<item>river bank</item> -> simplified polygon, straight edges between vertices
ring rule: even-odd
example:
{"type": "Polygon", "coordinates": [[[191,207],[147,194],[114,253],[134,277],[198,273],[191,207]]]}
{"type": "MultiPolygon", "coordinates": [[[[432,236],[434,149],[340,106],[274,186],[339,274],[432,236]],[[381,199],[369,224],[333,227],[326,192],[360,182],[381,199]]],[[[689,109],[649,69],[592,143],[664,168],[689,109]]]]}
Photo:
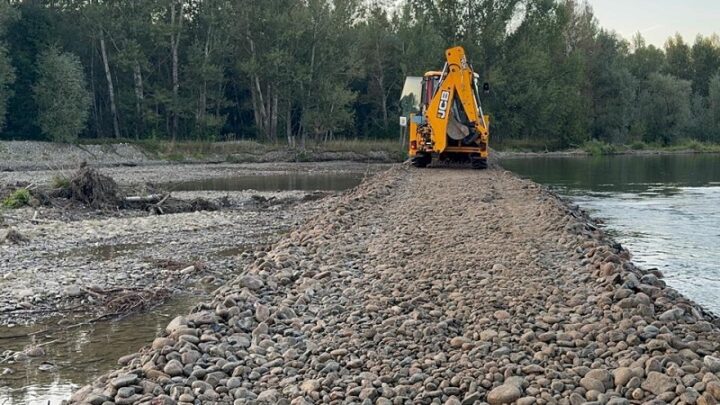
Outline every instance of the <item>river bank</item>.
{"type": "Polygon", "coordinates": [[[159,403],[375,403],[540,403],[626,403],[655,402],[713,403],[720,394],[717,321],[689,300],[664,285],[657,272],[646,272],[632,265],[629,253],[604,235],[586,215],[535,184],[498,169],[481,172],[447,169],[420,171],[397,168],[376,176],[335,201],[262,253],[233,280],[220,288],[212,301],[198,307],[193,313],[175,318],[148,347],[122,358],[124,367],[77,391],[70,402],[159,403]]]}
{"type": "Polygon", "coordinates": [[[519,151],[511,150],[495,151],[498,159],[531,158],[539,158],[544,157],[551,158],[580,157],[621,156],[636,156],[691,155],[716,154],[720,154],[720,150],[671,149],[639,149],[641,150],[625,149],[615,150],[608,152],[599,152],[595,153],[582,149],[568,149],[570,150],[548,151],[519,151]]]}
{"type": "Polygon", "coordinates": [[[397,141],[364,141],[360,140],[338,141],[308,145],[304,148],[290,148],[282,144],[268,144],[251,141],[211,142],[134,141],[127,143],[118,143],[115,139],[107,142],[94,144],[71,144],[31,141],[0,141],[0,172],[33,171],[61,171],[77,167],[80,163],[85,162],[95,167],[109,167],[162,166],[170,164],[250,164],[257,163],[266,165],[309,162],[330,162],[334,161],[376,163],[395,163],[405,160],[405,152],[397,141]]]}
{"type": "MultiPolygon", "coordinates": [[[[190,287],[205,289],[219,286],[239,268],[238,258],[250,256],[255,247],[268,243],[310,213],[325,206],[322,198],[335,193],[335,181],[344,188],[356,184],[371,170],[366,164],[336,163],[221,165],[168,165],[101,169],[101,173],[115,179],[125,195],[144,195],[170,192],[173,201],[183,202],[187,209],[168,215],[156,215],[143,209],[95,209],[61,200],[43,204],[37,201],[29,207],[0,212],[0,243],[0,325],[26,324],[61,314],[85,319],[88,314],[103,315],[128,312],[126,306],[138,305],[140,310],[190,287]],[[279,177],[293,181],[305,181],[301,185],[249,190],[242,182],[238,188],[213,188],[204,183],[218,180],[256,179],[251,185],[263,187],[264,180],[279,177]]],[[[0,184],[27,184],[41,189],[51,187],[59,174],[66,176],[70,173],[51,171],[23,171],[0,173],[0,184]]]]}

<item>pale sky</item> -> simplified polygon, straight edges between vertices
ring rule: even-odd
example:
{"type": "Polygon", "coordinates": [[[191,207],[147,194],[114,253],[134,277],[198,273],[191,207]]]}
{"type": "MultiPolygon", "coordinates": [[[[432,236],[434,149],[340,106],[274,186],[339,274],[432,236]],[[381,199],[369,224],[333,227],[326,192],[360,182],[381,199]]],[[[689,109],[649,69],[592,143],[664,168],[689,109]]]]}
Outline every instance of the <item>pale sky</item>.
{"type": "Polygon", "coordinates": [[[628,40],[637,32],[641,32],[647,43],[662,47],[668,37],[678,32],[683,36],[686,42],[693,44],[698,33],[707,36],[715,32],[720,35],[720,0],[588,0],[592,7],[601,26],[607,29],[612,29],[628,40]]]}

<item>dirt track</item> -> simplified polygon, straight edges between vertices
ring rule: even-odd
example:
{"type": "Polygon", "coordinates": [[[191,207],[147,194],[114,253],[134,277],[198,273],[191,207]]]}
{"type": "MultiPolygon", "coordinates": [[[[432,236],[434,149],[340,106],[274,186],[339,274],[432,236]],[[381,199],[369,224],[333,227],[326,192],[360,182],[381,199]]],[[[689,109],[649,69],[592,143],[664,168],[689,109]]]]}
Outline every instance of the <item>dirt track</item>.
{"type": "Polygon", "coordinates": [[[399,168],[380,175],[339,199],[334,205],[281,240],[267,253],[257,253],[255,262],[193,314],[176,318],[151,346],[123,359],[125,367],[78,391],[72,400],[94,403],[184,403],[373,403],[377,404],[436,403],[454,404],[547,403],[579,404],[590,400],[599,403],[714,403],[720,398],[718,328],[698,307],[669,288],[655,274],[642,272],[629,262],[629,253],[605,238],[587,218],[537,186],[498,169],[482,172],[448,169],[419,171],[399,168]]]}

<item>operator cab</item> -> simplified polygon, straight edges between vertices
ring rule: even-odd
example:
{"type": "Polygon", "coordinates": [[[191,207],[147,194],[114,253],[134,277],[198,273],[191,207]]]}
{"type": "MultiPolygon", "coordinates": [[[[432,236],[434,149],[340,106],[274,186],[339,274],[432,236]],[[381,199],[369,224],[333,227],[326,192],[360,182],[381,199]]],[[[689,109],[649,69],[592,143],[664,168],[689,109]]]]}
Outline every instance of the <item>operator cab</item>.
{"type": "MultiPolygon", "coordinates": [[[[429,105],[438,89],[443,72],[439,71],[427,71],[423,77],[421,86],[422,88],[422,97],[421,102],[424,113],[425,108],[429,105]]],[[[473,88],[476,101],[479,101],[479,93],[478,89],[479,75],[473,71],[473,88]]],[[[486,82],[483,87],[485,91],[489,90],[489,86],[486,82]]]]}

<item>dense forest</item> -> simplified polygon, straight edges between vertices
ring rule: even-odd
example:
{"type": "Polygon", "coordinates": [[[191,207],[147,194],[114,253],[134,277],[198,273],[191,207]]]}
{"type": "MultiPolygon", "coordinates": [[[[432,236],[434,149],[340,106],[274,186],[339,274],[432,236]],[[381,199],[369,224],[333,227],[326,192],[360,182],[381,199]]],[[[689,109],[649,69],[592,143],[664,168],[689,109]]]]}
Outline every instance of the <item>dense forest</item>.
{"type": "Polygon", "coordinates": [[[399,98],[405,77],[442,67],[444,48],[458,44],[465,46],[474,68],[492,88],[483,101],[493,120],[493,136],[557,149],[579,145],[589,140],[628,144],[635,142],[670,144],[682,139],[720,142],[720,41],[717,36],[699,37],[687,42],[680,35],[670,38],[662,49],[646,43],[639,34],[630,41],[602,28],[587,4],[571,0],[412,0],[401,1],[331,0],[0,0],[0,139],[69,140],[100,138],[194,140],[254,139],[295,145],[337,138],[398,137],[399,98]]]}

